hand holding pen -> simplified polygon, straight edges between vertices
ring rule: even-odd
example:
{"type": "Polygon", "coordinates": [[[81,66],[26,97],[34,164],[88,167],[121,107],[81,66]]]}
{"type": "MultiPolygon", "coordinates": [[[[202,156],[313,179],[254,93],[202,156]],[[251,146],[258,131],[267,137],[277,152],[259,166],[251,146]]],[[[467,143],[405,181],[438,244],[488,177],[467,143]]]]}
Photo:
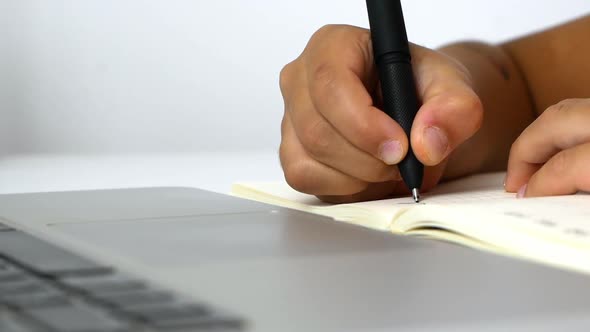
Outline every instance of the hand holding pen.
{"type": "Polygon", "coordinates": [[[382,111],[382,103],[369,30],[350,26],[324,26],[315,33],[301,55],[282,70],[280,80],[281,91],[285,101],[285,111],[282,122],[282,137],[280,157],[286,180],[293,188],[331,202],[345,202],[384,198],[393,195],[409,195],[410,191],[401,180],[397,165],[406,155],[411,140],[414,154],[425,166],[423,189],[427,190],[435,185],[445,173],[457,176],[475,171],[478,155],[469,155],[469,162],[460,161],[448,163],[448,158],[456,147],[474,134],[482,122],[482,105],[472,88],[469,74],[463,66],[442,53],[410,44],[417,91],[421,106],[415,118],[409,139],[399,124],[382,111]]]}

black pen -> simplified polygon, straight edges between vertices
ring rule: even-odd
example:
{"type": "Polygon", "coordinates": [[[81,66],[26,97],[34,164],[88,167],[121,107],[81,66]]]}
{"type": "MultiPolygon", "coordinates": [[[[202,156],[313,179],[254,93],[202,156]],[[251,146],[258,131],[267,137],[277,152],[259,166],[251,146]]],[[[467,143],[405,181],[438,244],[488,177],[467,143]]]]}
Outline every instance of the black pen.
{"type": "MultiPolygon", "coordinates": [[[[411,128],[419,106],[411,63],[411,58],[405,25],[400,0],[366,0],[375,62],[379,74],[383,99],[383,111],[394,119],[404,129],[409,141],[411,128]]],[[[410,146],[406,156],[397,166],[405,183],[411,191],[415,202],[420,202],[420,188],[422,184],[424,168],[423,164],[417,159],[410,146]]]]}

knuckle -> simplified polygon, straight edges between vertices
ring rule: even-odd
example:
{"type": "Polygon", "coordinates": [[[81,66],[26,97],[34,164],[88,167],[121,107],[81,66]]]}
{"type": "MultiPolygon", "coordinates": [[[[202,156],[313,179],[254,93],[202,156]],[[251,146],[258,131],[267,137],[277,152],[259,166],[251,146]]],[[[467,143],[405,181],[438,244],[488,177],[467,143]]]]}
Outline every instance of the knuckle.
{"type": "Polygon", "coordinates": [[[523,150],[524,146],[523,141],[521,137],[519,137],[512,143],[510,148],[509,157],[510,160],[517,159],[523,150]]]}
{"type": "Polygon", "coordinates": [[[445,110],[452,118],[457,120],[458,122],[460,130],[458,139],[465,139],[481,128],[484,118],[484,109],[483,104],[478,96],[472,92],[470,93],[462,92],[454,94],[448,96],[445,102],[445,110]]]}
{"type": "Polygon", "coordinates": [[[561,112],[562,106],[557,106],[557,104],[555,104],[545,109],[539,117],[540,120],[544,120],[546,119],[555,117],[556,115],[555,113],[561,112]]]}
{"type": "Polygon", "coordinates": [[[372,54],[370,30],[344,24],[328,24],[317,30],[312,36],[306,48],[309,51],[315,50],[316,51],[330,49],[336,52],[340,59],[346,59],[349,61],[359,61],[372,58],[372,54]],[[359,51],[362,52],[363,57],[359,57],[359,51]]]}
{"type": "Polygon", "coordinates": [[[357,138],[359,139],[363,139],[369,137],[374,136],[376,128],[375,126],[371,126],[370,122],[365,118],[363,117],[357,117],[353,120],[355,120],[354,124],[352,127],[352,135],[357,138]]]}
{"type": "Polygon", "coordinates": [[[286,157],[289,153],[288,149],[285,147],[287,146],[284,137],[282,137],[279,147],[279,161],[281,165],[281,168],[286,171],[288,167],[287,159],[286,157]]]}
{"type": "Polygon", "coordinates": [[[366,29],[361,29],[357,30],[357,35],[358,39],[357,40],[361,49],[371,50],[373,49],[369,47],[365,47],[372,45],[372,42],[370,30],[366,29]]]}
{"type": "Polygon", "coordinates": [[[314,34],[312,38],[316,38],[321,37],[327,34],[331,34],[332,33],[340,28],[340,25],[332,24],[326,24],[319,28],[314,34]]]}
{"type": "Polygon", "coordinates": [[[466,66],[456,58],[445,55],[444,55],[449,62],[453,65],[456,70],[456,72],[463,81],[470,86],[474,86],[474,79],[472,74],[466,66]]]}
{"type": "Polygon", "coordinates": [[[301,159],[287,165],[283,165],[284,175],[286,182],[294,189],[300,192],[311,194],[313,194],[316,189],[315,181],[313,181],[311,174],[311,168],[308,161],[301,159]]]}
{"type": "Polygon", "coordinates": [[[310,182],[308,177],[309,173],[308,165],[305,161],[305,157],[293,158],[293,151],[290,151],[289,147],[292,146],[283,138],[279,147],[279,157],[285,180],[292,188],[301,192],[310,193],[310,182]]]}
{"type": "Polygon", "coordinates": [[[318,120],[304,131],[301,138],[301,142],[305,148],[308,153],[317,159],[322,159],[326,158],[330,150],[332,138],[330,125],[326,122],[322,120],[318,120]]]}
{"type": "Polygon", "coordinates": [[[313,90],[324,93],[324,92],[334,90],[336,87],[336,77],[335,72],[331,65],[327,63],[322,63],[317,66],[313,71],[311,77],[311,82],[313,90]]]}
{"type": "Polygon", "coordinates": [[[569,111],[575,103],[575,99],[564,99],[557,103],[548,107],[542,114],[541,116],[545,118],[552,118],[558,116],[562,116],[563,114],[564,113],[569,111]]]}
{"type": "Polygon", "coordinates": [[[462,99],[462,107],[468,112],[469,116],[472,126],[471,130],[473,132],[477,130],[482,126],[484,115],[484,109],[483,104],[480,98],[474,94],[468,96],[462,99]]]}
{"type": "Polygon", "coordinates": [[[293,64],[294,63],[289,63],[282,68],[279,75],[279,85],[282,95],[285,96],[287,91],[288,91],[290,84],[293,78],[292,76],[293,68],[292,70],[293,64]]]}
{"type": "Polygon", "coordinates": [[[547,166],[548,166],[549,170],[552,174],[556,174],[558,176],[562,176],[566,173],[572,158],[571,154],[568,150],[563,150],[558,153],[551,158],[547,166]]]}
{"type": "Polygon", "coordinates": [[[478,96],[474,93],[469,93],[461,91],[461,93],[458,92],[456,96],[451,97],[450,103],[457,109],[464,111],[475,111],[479,112],[483,110],[483,106],[478,96]]]}
{"type": "Polygon", "coordinates": [[[292,151],[291,152],[289,148],[290,144],[289,145],[288,139],[283,132],[279,148],[279,159],[281,166],[285,171],[288,169],[289,163],[290,158],[287,158],[291,155],[292,151]]]}
{"type": "Polygon", "coordinates": [[[483,117],[483,104],[478,96],[473,92],[462,92],[448,96],[447,105],[448,103],[449,109],[455,110],[463,114],[467,113],[471,117],[483,117]]]}

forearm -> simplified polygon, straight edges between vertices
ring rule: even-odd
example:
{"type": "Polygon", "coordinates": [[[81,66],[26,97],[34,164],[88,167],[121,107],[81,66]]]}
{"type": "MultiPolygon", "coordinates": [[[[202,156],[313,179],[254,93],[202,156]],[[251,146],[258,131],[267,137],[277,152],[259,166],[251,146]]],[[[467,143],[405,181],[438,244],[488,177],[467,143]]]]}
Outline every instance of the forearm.
{"type": "Polygon", "coordinates": [[[525,127],[534,120],[535,116],[528,86],[518,66],[502,47],[476,42],[461,42],[441,48],[440,51],[456,60],[466,67],[471,76],[473,87],[484,105],[484,118],[481,129],[470,139],[461,145],[450,157],[444,179],[450,179],[472,173],[505,170],[511,145],[525,127]]]}
{"type": "Polygon", "coordinates": [[[590,96],[590,44],[588,40],[590,36],[590,15],[573,21],[504,43],[502,47],[518,66],[528,86],[534,109],[537,115],[562,100],[570,98],[582,98],[590,96]]]}
{"type": "Polygon", "coordinates": [[[590,15],[534,34],[521,37],[499,45],[492,45],[476,42],[463,42],[444,47],[440,50],[464,65],[471,75],[474,88],[483,103],[485,112],[482,127],[478,133],[463,145],[451,156],[445,177],[447,179],[471,173],[501,170],[505,169],[512,143],[529,124],[548,107],[568,98],[585,97],[590,96],[590,60],[590,43],[586,43],[590,32],[590,15]]]}

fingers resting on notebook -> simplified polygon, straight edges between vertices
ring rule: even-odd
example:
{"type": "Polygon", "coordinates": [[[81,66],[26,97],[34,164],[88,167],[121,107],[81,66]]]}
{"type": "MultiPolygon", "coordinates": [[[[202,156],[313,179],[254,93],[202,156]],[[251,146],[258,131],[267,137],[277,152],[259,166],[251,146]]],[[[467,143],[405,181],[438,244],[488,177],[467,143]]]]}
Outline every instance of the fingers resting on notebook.
{"type": "Polygon", "coordinates": [[[581,191],[590,191],[590,99],[567,99],[548,108],[529,126],[522,133],[512,146],[509,159],[505,186],[507,191],[516,192],[518,197],[530,197],[552,195],[572,194],[581,191]]]}
{"type": "MultiPolygon", "coordinates": [[[[368,30],[351,26],[331,25],[317,31],[299,57],[284,67],[280,76],[280,85],[285,105],[285,111],[282,122],[282,137],[280,151],[281,164],[287,181],[293,188],[332,201],[346,201],[382,198],[388,195],[407,193],[395,165],[405,156],[409,147],[408,138],[397,123],[380,110],[380,94],[368,30]]],[[[454,148],[474,134],[481,124],[482,112],[481,102],[471,87],[469,74],[461,65],[441,53],[415,45],[411,45],[417,89],[423,104],[417,115],[412,129],[411,142],[415,155],[427,166],[424,189],[431,187],[437,182],[444,170],[445,161],[454,148]]]]}

